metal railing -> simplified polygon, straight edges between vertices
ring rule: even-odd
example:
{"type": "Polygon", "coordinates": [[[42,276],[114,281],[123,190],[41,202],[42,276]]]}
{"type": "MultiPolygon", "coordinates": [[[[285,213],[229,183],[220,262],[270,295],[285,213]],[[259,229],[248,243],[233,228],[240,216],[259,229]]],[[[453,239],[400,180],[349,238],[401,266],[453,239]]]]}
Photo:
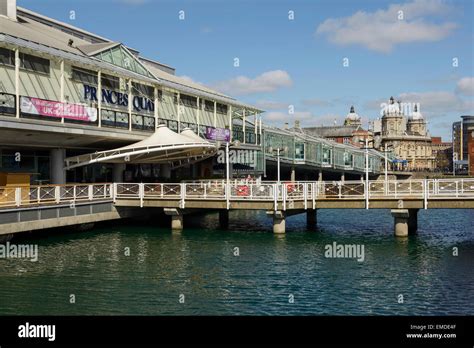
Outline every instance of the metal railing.
{"type": "Polygon", "coordinates": [[[86,201],[110,199],[114,201],[121,200],[139,200],[142,207],[145,200],[178,200],[180,207],[184,208],[187,201],[196,200],[227,201],[227,208],[232,201],[274,202],[275,209],[281,207],[285,209],[295,202],[303,202],[305,208],[314,207],[317,200],[365,200],[368,209],[370,200],[385,199],[414,199],[423,200],[426,209],[429,200],[440,199],[474,199],[474,179],[461,179],[436,179],[389,181],[368,181],[368,190],[365,181],[355,181],[271,182],[234,181],[227,183],[223,180],[207,181],[187,183],[133,183],[53,185],[22,187],[0,187],[0,207],[19,207],[46,204],[73,203],[77,201],[86,201]]]}
{"type": "Polygon", "coordinates": [[[305,182],[260,182],[232,181],[227,184],[223,181],[208,181],[188,183],[158,184],[134,183],[135,184],[119,183],[113,184],[114,200],[121,199],[138,199],[142,202],[149,199],[170,199],[180,200],[180,205],[184,208],[186,201],[194,200],[247,201],[269,201],[274,202],[276,207],[280,204],[286,209],[287,204],[299,201],[304,202],[305,208],[317,201],[326,199],[359,200],[393,199],[419,199],[424,200],[426,209],[428,200],[448,198],[453,199],[474,198],[474,179],[425,179],[423,180],[385,181],[369,181],[367,190],[365,181],[327,181],[305,182]]]}
{"type": "Polygon", "coordinates": [[[40,186],[0,187],[0,207],[23,207],[47,204],[58,204],[63,203],[71,204],[76,202],[87,201],[112,199],[112,193],[113,185],[105,183],[103,184],[79,184],[57,185],[48,185],[40,186]]]}

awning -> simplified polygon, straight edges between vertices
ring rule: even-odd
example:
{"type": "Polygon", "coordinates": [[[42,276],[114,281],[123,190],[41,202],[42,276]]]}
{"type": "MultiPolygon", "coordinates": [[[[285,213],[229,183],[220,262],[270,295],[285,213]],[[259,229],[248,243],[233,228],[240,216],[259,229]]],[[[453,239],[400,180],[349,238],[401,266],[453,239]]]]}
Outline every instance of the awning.
{"type": "Polygon", "coordinates": [[[159,125],[153,135],[139,142],[120,148],[71,157],[65,159],[66,165],[65,169],[71,169],[95,163],[129,163],[133,164],[146,163],[156,163],[169,164],[173,167],[177,167],[196,162],[213,156],[217,151],[217,146],[202,138],[197,135],[190,129],[185,129],[179,134],[171,130],[164,125],[159,125]]]}

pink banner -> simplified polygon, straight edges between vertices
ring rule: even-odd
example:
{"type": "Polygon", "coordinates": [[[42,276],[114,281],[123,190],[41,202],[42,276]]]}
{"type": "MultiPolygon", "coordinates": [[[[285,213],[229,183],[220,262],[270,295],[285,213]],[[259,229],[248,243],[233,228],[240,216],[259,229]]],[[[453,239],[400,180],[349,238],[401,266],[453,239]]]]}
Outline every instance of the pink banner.
{"type": "Polygon", "coordinates": [[[24,113],[36,115],[71,119],[90,122],[95,122],[97,119],[97,110],[98,109],[78,104],[72,104],[46,100],[30,97],[23,97],[22,95],[20,105],[21,103],[20,111],[24,113]]]}

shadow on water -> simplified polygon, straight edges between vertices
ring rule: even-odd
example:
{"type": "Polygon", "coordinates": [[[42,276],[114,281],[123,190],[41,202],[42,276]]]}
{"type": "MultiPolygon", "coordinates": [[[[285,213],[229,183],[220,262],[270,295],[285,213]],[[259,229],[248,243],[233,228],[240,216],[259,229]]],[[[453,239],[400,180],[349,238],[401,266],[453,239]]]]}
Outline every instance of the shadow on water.
{"type": "Polygon", "coordinates": [[[36,263],[26,259],[1,259],[0,314],[67,314],[218,315],[310,315],[331,314],[336,315],[393,314],[397,315],[420,314],[431,315],[458,314],[473,314],[474,274],[472,264],[474,253],[473,214],[466,210],[437,210],[419,211],[419,233],[403,240],[393,237],[393,221],[389,211],[374,210],[362,211],[323,210],[318,212],[318,229],[308,232],[305,213],[288,218],[286,235],[272,234],[272,220],[263,212],[244,211],[230,212],[229,229],[219,229],[218,213],[185,216],[185,231],[172,233],[169,228],[169,218],[159,215],[150,219],[108,222],[85,232],[57,229],[38,234],[23,235],[11,242],[39,244],[39,258],[36,263]],[[363,246],[364,259],[327,257],[326,250],[332,244],[363,246]],[[75,294],[76,303],[70,304],[70,294],[75,294]],[[184,295],[184,303],[179,302],[180,295],[184,295]]]}

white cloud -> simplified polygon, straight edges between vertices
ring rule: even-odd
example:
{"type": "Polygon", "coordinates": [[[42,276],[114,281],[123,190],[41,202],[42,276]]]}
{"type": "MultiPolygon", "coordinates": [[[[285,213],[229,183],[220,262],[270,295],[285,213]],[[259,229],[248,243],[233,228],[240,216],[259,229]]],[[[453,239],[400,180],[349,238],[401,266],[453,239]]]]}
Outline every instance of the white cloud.
{"type": "Polygon", "coordinates": [[[276,70],[263,73],[255,78],[251,78],[244,76],[239,76],[229,80],[217,82],[213,86],[213,88],[222,92],[232,95],[241,95],[271,92],[283,87],[288,87],[292,85],[292,80],[290,76],[286,71],[280,70],[276,70]]]}
{"type": "Polygon", "coordinates": [[[424,92],[420,93],[416,92],[399,94],[399,98],[404,102],[415,103],[420,103],[420,108],[421,112],[425,111],[429,114],[431,118],[442,116],[449,112],[472,112],[473,105],[472,101],[462,99],[454,93],[445,91],[432,91],[428,92],[424,92]]]}
{"type": "Polygon", "coordinates": [[[273,110],[286,109],[288,108],[290,104],[282,102],[277,101],[265,100],[260,100],[256,102],[256,106],[263,109],[268,110],[273,110]]]}
{"type": "Polygon", "coordinates": [[[436,23],[427,21],[426,17],[436,15],[443,15],[453,10],[441,0],[416,0],[410,3],[400,4],[392,4],[386,9],[373,12],[358,11],[351,16],[340,18],[329,18],[319,25],[316,31],[316,35],[327,35],[329,41],[342,46],[356,44],[377,52],[388,53],[397,45],[406,43],[439,41],[445,38],[456,28],[456,24],[450,22],[436,23]],[[399,11],[403,11],[403,20],[398,19],[399,11]]]}
{"type": "Polygon", "coordinates": [[[318,98],[313,98],[311,99],[306,99],[302,100],[302,104],[306,106],[310,106],[329,107],[333,105],[333,103],[332,102],[318,98]]]}
{"type": "Polygon", "coordinates": [[[474,96],[474,77],[464,77],[457,82],[457,85],[456,92],[467,96],[474,96]]]}
{"type": "MultiPolygon", "coordinates": [[[[430,119],[443,117],[450,113],[474,113],[474,104],[473,100],[467,100],[452,92],[448,91],[429,91],[427,92],[410,92],[402,93],[397,96],[394,96],[396,100],[399,100],[406,103],[419,103],[422,114],[430,119]]],[[[364,104],[367,109],[378,110],[382,110],[381,103],[387,103],[389,98],[383,99],[374,99],[364,104]]]]}
{"type": "Polygon", "coordinates": [[[275,122],[276,121],[281,121],[290,122],[296,120],[303,121],[313,119],[314,117],[312,113],[307,111],[297,112],[292,113],[294,114],[290,114],[287,112],[282,112],[272,111],[274,112],[269,112],[264,114],[265,121],[266,120],[275,122]]]}

